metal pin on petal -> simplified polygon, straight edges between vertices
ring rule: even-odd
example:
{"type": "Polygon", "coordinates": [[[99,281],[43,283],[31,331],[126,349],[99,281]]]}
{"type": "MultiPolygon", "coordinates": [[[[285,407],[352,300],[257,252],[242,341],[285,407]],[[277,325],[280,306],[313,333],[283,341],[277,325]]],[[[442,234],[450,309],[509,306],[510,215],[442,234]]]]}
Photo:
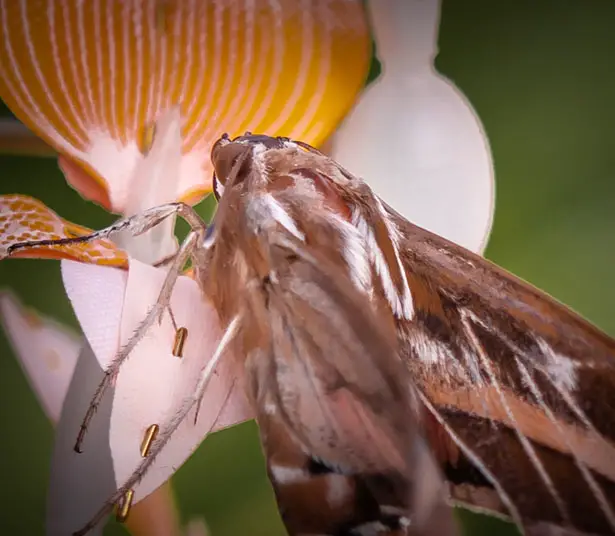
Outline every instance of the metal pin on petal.
{"type": "Polygon", "coordinates": [[[172,352],[174,356],[179,357],[183,357],[183,350],[184,346],[188,333],[187,327],[182,327],[177,329],[176,333],[172,352]]]}
{"type": "Polygon", "coordinates": [[[141,446],[140,450],[141,454],[144,458],[148,456],[153,442],[156,438],[159,431],[159,424],[151,424],[147,429],[144,436],[141,446]]]}
{"type": "Polygon", "coordinates": [[[126,521],[130,512],[134,495],[134,489],[128,489],[121,500],[118,505],[116,516],[116,520],[122,523],[126,521]]]}

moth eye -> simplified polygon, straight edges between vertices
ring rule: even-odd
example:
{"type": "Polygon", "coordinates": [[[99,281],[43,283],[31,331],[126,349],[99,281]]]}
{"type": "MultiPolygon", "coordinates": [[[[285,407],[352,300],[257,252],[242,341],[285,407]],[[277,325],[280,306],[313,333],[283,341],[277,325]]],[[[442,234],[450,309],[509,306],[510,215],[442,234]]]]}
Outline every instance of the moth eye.
{"type": "Polygon", "coordinates": [[[213,192],[215,197],[218,202],[222,196],[224,192],[224,186],[220,180],[219,181],[216,174],[214,171],[213,178],[213,192]]]}

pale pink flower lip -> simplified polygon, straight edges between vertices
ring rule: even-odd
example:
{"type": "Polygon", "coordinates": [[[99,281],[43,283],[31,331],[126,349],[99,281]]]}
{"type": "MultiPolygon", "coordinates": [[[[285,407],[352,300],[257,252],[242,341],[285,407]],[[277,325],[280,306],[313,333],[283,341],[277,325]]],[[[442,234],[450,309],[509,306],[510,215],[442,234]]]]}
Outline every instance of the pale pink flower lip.
{"type": "MultiPolygon", "coordinates": [[[[152,424],[158,424],[163,431],[186,399],[193,393],[201,371],[217,343],[217,321],[215,313],[204,301],[195,281],[184,276],[180,277],[173,294],[171,305],[176,322],[189,330],[182,359],[171,354],[175,332],[168,316],[145,336],[121,369],[111,394],[105,397],[83,445],[83,453],[77,454],[71,449],[96,384],[118,348],[133,332],[157,297],[166,272],[131,259],[129,272],[63,260],[62,267],[66,290],[92,352],[82,365],[90,370],[80,378],[91,390],[82,386],[69,392],[66,406],[58,425],[56,445],[53,456],[48,509],[48,534],[65,534],[78,529],[89,520],[115,490],[125,482],[143,460],[140,448],[146,429],[152,424]],[[93,478],[98,484],[92,487],[93,478]]],[[[233,361],[228,359],[221,362],[200,406],[198,421],[194,424],[194,410],[188,415],[135,489],[135,502],[145,497],[168,479],[196,448],[209,432],[252,418],[240,385],[240,372],[234,368],[233,361]]]]}

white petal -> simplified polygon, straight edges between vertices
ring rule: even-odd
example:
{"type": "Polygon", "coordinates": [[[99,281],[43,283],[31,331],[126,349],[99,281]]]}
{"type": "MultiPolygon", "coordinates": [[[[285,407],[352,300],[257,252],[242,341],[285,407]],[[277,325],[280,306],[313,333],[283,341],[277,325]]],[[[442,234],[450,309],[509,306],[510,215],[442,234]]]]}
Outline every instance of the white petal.
{"type": "Polygon", "coordinates": [[[49,419],[55,424],[59,418],[64,400],[77,360],[81,345],[79,337],[66,327],[47,317],[41,316],[23,306],[16,297],[6,291],[0,294],[0,318],[15,353],[30,384],[49,419]]]}
{"type": "Polygon", "coordinates": [[[84,334],[88,340],[101,367],[106,368],[117,352],[124,295],[128,273],[124,270],[88,264],[73,261],[63,260],[60,265],[65,289],[84,334]]]}
{"type": "Polygon", "coordinates": [[[383,66],[383,75],[367,89],[334,138],[332,155],[353,173],[364,178],[385,201],[414,223],[477,252],[484,251],[491,226],[494,207],[494,177],[489,145],[481,123],[470,104],[458,88],[434,69],[433,60],[435,56],[439,18],[439,3],[421,0],[382,0],[368,3],[376,35],[376,44],[383,66]]]}
{"type": "Polygon", "coordinates": [[[240,382],[236,382],[214,425],[212,431],[216,431],[221,430],[245,421],[254,418],[253,412],[245,396],[243,386],[240,382]]]}
{"type": "MultiPolygon", "coordinates": [[[[180,108],[176,106],[165,112],[158,120],[152,145],[146,156],[138,161],[129,184],[124,214],[129,216],[161,204],[172,202],[176,200],[182,155],[182,141],[180,129],[180,108]]],[[[119,246],[130,252],[131,257],[152,265],[174,253],[177,248],[177,241],[174,234],[175,218],[169,218],[142,235],[135,237],[129,234],[119,236],[117,242],[119,246]]]]}
{"type": "MultiPolygon", "coordinates": [[[[88,430],[82,455],[75,453],[73,449],[82,421],[96,388],[103,377],[103,368],[109,364],[118,349],[121,316],[127,279],[127,271],[70,261],[61,261],[63,279],[66,291],[86,338],[75,369],[56,430],[47,504],[46,533],[50,536],[65,536],[80,528],[89,520],[91,516],[118,487],[114,477],[113,461],[109,443],[109,431],[114,390],[110,389],[101,402],[88,430]]],[[[103,528],[99,526],[92,534],[100,534],[103,528]]]]}
{"type": "MultiPolygon", "coordinates": [[[[54,450],[52,455],[49,488],[47,497],[46,532],[47,536],[67,536],[82,527],[96,510],[115,490],[117,486],[114,478],[113,463],[109,442],[109,433],[111,406],[113,390],[109,391],[102,401],[95,416],[90,425],[85,443],[85,451],[81,454],[75,453],[73,449],[79,428],[95,389],[102,378],[103,371],[87,343],[80,355],[68,390],[60,419],[56,428],[54,450]]],[[[102,533],[102,523],[90,534],[94,536],[102,533]]]]}
{"type": "MultiPolygon", "coordinates": [[[[171,308],[178,326],[189,329],[182,358],[171,355],[175,334],[169,315],[165,315],[161,325],[154,326],[135,349],[118,376],[112,416],[110,439],[114,458],[116,478],[119,483],[126,481],[141,461],[140,448],[145,431],[152,424],[159,424],[162,433],[166,422],[176,415],[185,399],[193,394],[202,369],[215,350],[220,333],[216,313],[204,300],[196,282],[188,277],[180,277],[176,285],[171,302],[171,308]]],[[[236,361],[223,358],[203,398],[197,423],[194,425],[194,409],[173,435],[135,491],[135,500],[141,499],[159,486],[185,461],[215,424],[227,402],[233,387],[239,380],[239,374],[235,367],[236,361]]],[[[165,271],[131,260],[122,324],[122,341],[127,340],[155,301],[165,276],[165,271]]],[[[249,419],[252,415],[234,413],[235,423],[249,419]]]]}
{"type": "MultiPolygon", "coordinates": [[[[102,374],[101,364],[108,364],[112,354],[132,333],[156,299],[166,272],[131,259],[128,279],[113,268],[102,268],[114,274],[89,271],[67,263],[63,268],[68,293],[88,339],[96,347],[97,357],[89,353],[79,360],[57,430],[48,503],[48,534],[63,536],[83,526],[117,488],[123,484],[141,462],[140,447],[145,430],[151,424],[159,424],[162,434],[170,418],[176,414],[185,397],[192,394],[202,368],[211,356],[219,335],[214,312],[202,299],[197,284],[189,277],[180,277],[170,303],[177,323],[188,328],[183,358],[174,357],[171,352],[175,333],[167,314],[160,326],[155,325],[121,368],[112,391],[105,396],[88,430],[81,455],[72,450],[83,417],[102,374]],[[121,328],[117,321],[118,295],[122,297],[121,328]],[[89,303],[87,297],[87,281],[92,295],[89,303]],[[105,321],[104,315],[115,321],[105,321]]],[[[200,443],[225,408],[226,425],[250,419],[252,414],[241,414],[242,402],[229,397],[237,376],[232,360],[223,359],[204,396],[197,424],[193,425],[194,411],[190,413],[161,452],[141,483],[135,487],[135,501],[142,499],[170,477],[200,443]]]]}

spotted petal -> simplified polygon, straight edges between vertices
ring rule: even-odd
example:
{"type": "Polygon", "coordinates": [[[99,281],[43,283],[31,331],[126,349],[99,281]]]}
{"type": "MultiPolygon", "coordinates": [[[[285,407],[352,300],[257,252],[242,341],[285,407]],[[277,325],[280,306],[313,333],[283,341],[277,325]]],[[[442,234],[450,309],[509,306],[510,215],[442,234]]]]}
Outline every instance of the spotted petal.
{"type": "MultiPolygon", "coordinates": [[[[6,257],[10,246],[19,243],[42,240],[67,238],[89,234],[91,230],[71,223],[63,219],[41,202],[29,196],[13,194],[0,196],[0,259],[6,257]]],[[[94,242],[60,246],[47,246],[17,250],[10,255],[14,257],[28,257],[66,259],[72,259],[87,263],[122,267],[127,265],[127,259],[126,254],[109,240],[99,240],[94,242]]]]}
{"type": "MultiPolygon", "coordinates": [[[[213,352],[219,336],[215,312],[203,301],[196,282],[184,276],[180,277],[171,300],[171,308],[178,324],[187,327],[188,333],[182,359],[171,354],[175,332],[167,314],[160,326],[153,326],[122,367],[115,383],[114,392],[104,399],[83,445],[84,453],[77,455],[71,450],[81,421],[104,367],[108,366],[120,344],[126,341],[156,299],[166,272],[131,259],[128,273],[113,269],[68,262],[62,264],[65,287],[96,358],[96,365],[90,362],[82,390],[72,381],[73,396],[65,406],[58,431],[53,462],[48,521],[51,534],[68,533],[80,527],[104,502],[113,491],[125,482],[142,460],[140,448],[146,429],[152,424],[159,424],[162,434],[185,399],[193,393],[201,370],[213,352]],[[108,473],[100,474],[103,466],[108,473]]],[[[135,491],[135,500],[140,500],[166,481],[194,450],[209,431],[249,419],[251,415],[238,388],[238,375],[231,360],[222,360],[203,399],[196,424],[193,410],[161,452],[135,491]]]]}
{"type": "Polygon", "coordinates": [[[382,76],[367,89],[334,138],[333,155],[354,173],[364,178],[383,199],[411,221],[472,250],[482,252],[486,246],[494,210],[494,174],[488,140],[480,121],[469,102],[455,85],[436,71],[433,62],[436,56],[441,2],[417,0],[379,0],[368,3],[375,33],[377,52],[383,66],[382,76]]]}
{"type": "MultiPolygon", "coordinates": [[[[54,0],[0,0],[0,95],[15,115],[58,151],[80,163],[90,178],[109,193],[107,197],[96,195],[95,200],[116,212],[125,212],[138,163],[149,150],[155,133],[153,126],[164,112],[178,105],[181,117],[182,158],[176,181],[175,198],[193,202],[210,189],[212,172],[209,160],[210,145],[224,130],[234,135],[249,130],[296,137],[317,145],[324,140],[351,106],[366,77],[370,56],[370,41],[361,0],[223,0],[218,2],[99,0],[88,2],[58,2],[54,0]]],[[[85,196],[97,190],[93,185],[82,190],[85,196]]]]}
{"type": "Polygon", "coordinates": [[[79,338],[68,328],[23,306],[15,296],[8,292],[2,292],[0,296],[0,319],[18,359],[30,384],[49,419],[55,424],[59,418],[67,389],[73,373],[81,346],[79,338]]]}

